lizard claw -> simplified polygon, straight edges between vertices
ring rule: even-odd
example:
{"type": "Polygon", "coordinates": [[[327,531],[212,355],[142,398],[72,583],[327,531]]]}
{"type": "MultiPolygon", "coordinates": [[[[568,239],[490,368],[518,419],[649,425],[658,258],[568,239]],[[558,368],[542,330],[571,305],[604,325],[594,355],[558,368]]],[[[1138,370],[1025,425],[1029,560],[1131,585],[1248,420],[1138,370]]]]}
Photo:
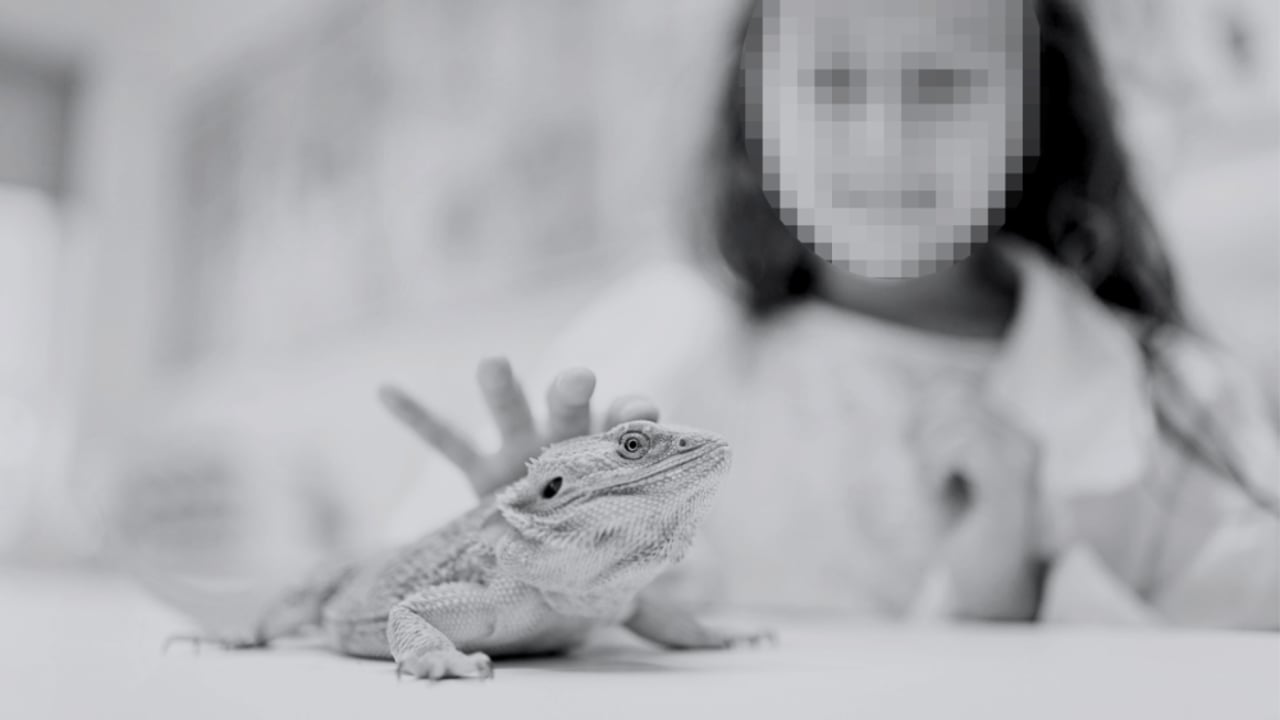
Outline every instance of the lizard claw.
{"type": "Polygon", "coordinates": [[[778,647],[778,638],[776,632],[770,629],[764,629],[740,638],[753,648],[759,645],[767,645],[771,647],[778,647]]]}
{"type": "Polygon", "coordinates": [[[161,647],[162,654],[167,654],[171,646],[177,643],[183,642],[191,644],[195,653],[198,654],[204,645],[216,645],[224,650],[240,650],[261,648],[267,645],[266,641],[257,638],[241,639],[218,638],[198,635],[174,634],[166,638],[161,647]]]}
{"type": "Polygon", "coordinates": [[[722,638],[723,648],[728,649],[745,645],[753,648],[765,644],[775,648],[778,644],[777,635],[773,630],[766,629],[752,632],[734,633],[726,633],[722,638]]]}
{"type": "Polygon", "coordinates": [[[455,650],[422,650],[397,660],[397,678],[406,673],[418,678],[435,681],[450,678],[464,678],[487,679],[493,677],[492,662],[488,656],[480,652],[468,654],[455,650]]]}
{"type": "Polygon", "coordinates": [[[198,654],[201,644],[202,638],[192,635],[183,635],[176,634],[166,637],[162,644],[161,649],[162,654],[167,654],[172,646],[179,642],[190,642],[196,654],[198,654]]]}

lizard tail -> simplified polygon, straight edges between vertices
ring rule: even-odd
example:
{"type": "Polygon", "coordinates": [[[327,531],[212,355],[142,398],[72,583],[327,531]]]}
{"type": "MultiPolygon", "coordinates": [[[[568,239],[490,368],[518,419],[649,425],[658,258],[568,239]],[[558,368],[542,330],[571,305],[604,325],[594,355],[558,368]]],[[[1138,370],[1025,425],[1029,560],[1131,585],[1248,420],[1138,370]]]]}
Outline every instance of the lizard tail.
{"type": "Polygon", "coordinates": [[[355,565],[349,564],[335,568],[331,568],[316,573],[310,578],[286,593],[265,611],[257,625],[254,635],[257,644],[265,645],[275,640],[297,635],[307,628],[320,625],[325,605],[343,586],[355,570],[355,565]]]}

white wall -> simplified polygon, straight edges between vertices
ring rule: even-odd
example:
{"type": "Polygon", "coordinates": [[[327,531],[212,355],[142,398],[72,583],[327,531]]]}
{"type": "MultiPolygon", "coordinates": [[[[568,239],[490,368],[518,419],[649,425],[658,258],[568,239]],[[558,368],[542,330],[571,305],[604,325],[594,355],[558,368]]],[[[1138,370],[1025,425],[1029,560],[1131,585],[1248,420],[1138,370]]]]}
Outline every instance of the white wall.
{"type": "MultiPolygon", "coordinates": [[[[64,396],[55,414],[55,430],[75,448],[70,459],[79,460],[84,445],[106,437],[120,420],[140,410],[139,399],[147,394],[157,312],[158,263],[162,261],[172,169],[173,116],[184,88],[250,45],[292,23],[291,16],[317,10],[322,3],[299,0],[212,3],[123,0],[111,3],[76,0],[0,0],[0,42],[24,54],[77,63],[81,71],[82,95],[73,132],[70,193],[64,207],[66,243],[61,261],[61,319],[56,347],[64,396]]],[[[87,548],[93,547],[75,510],[67,507],[65,487],[56,484],[40,488],[42,507],[32,515],[31,531],[38,548],[69,538],[87,548]]],[[[94,468],[81,466],[66,481],[74,484],[94,481],[94,468]]]]}

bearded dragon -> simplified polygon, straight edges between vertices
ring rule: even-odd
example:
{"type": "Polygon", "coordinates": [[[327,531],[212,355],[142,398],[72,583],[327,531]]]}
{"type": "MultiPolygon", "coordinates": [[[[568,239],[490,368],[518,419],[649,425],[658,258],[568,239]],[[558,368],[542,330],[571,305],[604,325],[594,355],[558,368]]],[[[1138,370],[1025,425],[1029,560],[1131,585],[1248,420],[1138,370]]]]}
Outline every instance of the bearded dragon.
{"type": "Polygon", "coordinates": [[[492,677],[491,657],[559,653],[580,644],[594,627],[620,623],[641,637],[670,648],[711,649],[772,639],[769,632],[734,634],[709,629],[681,609],[646,599],[640,591],[685,554],[731,460],[728,443],[713,434],[634,420],[597,435],[574,438],[551,445],[527,465],[526,475],[453,521],[410,544],[373,559],[341,566],[290,592],[264,614],[251,639],[223,645],[255,648],[319,625],[331,648],[348,655],[395,660],[397,671],[421,678],[492,677]]]}

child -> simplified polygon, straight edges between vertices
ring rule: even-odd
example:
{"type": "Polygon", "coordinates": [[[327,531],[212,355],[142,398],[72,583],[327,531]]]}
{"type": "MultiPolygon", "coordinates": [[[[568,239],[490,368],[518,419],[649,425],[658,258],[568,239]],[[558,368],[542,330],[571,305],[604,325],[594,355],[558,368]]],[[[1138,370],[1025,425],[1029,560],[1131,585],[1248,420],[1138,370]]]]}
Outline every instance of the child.
{"type": "MultiPolygon", "coordinates": [[[[656,402],[623,400],[605,421],[653,416],[725,432],[735,448],[735,464],[696,552],[659,590],[742,606],[840,609],[880,617],[1168,623],[1275,629],[1280,621],[1280,530],[1277,522],[1278,438],[1259,392],[1183,320],[1169,265],[1126,166],[1083,16],[1069,0],[766,0],[749,8],[741,57],[726,87],[723,128],[714,143],[715,247],[739,293],[730,300],[685,270],[656,270],[601,302],[561,345],[553,365],[584,364],[609,379],[647,390],[656,402]]],[[[487,361],[480,380],[505,440],[498,454],[481,456],[426,411],[402,397],[392,407],[465,471],[479,493],[514,479],[542,441],[584,433],[596,377],[584,368],[562,373],[549,390],[550,431],[539,434],[521,390],[503,361],[487,361]]]]}

